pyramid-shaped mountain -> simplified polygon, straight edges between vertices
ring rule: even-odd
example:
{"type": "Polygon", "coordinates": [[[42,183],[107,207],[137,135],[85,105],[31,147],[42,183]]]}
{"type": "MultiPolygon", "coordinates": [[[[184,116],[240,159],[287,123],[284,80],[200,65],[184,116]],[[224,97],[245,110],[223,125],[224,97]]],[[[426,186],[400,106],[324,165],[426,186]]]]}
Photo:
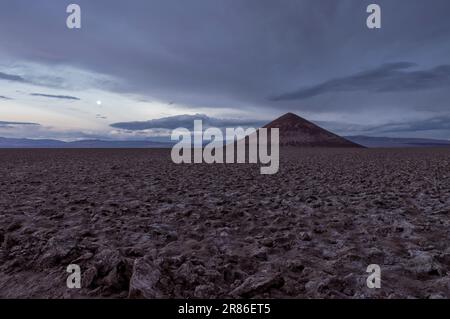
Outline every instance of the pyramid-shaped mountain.
{"type": "Polygon", "coordinates": [[[264,128],[279,128],[280,140],[280,146],[290,146],[313,147],[363,147],[361,146],[322,128],[293,113],[288,113],[264,126],[264,128]]]}

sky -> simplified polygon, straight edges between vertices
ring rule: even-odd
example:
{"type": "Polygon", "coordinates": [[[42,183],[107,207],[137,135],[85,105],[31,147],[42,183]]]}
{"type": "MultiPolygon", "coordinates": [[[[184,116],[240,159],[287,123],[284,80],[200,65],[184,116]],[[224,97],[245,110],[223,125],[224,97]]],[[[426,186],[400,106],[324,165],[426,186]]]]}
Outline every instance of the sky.
{"type": "Polygon", "coordinates": [[[211,126],[261,125],[287,112],[293,112],[339,134],[356,135],[450,139],[450,2],[446,0],[278,0],[132,0],[128,1],[110,0],[0,0],[0,137],[76,139],[144,139],[168,134],[172,129],[189,124],[195,118],[201,118],[211,126]],[[368,29],[366,8],[372,2],[381,6],[382,29],[368,29]],[[71,2],[81,6],[81,29],[68,29],[66,8],[71,2]]]}

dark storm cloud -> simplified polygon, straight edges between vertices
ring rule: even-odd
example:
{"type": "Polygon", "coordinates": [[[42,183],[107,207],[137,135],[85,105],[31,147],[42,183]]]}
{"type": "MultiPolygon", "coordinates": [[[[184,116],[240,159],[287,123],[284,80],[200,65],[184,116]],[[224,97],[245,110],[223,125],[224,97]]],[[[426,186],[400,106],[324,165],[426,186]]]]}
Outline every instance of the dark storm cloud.
{"type": "Polygon", "coordinates": [[[7,73],[0,72],[0,80],[4,80],[20,82],[26,82],[25,79],[20,76],[11,74],[7,74],[7,73]]]}
{"type": "Polygon", "coordinates": [[[13,99],[5,96],[0,95],[0,100],[11,100],[13,99]]]}
{"type": "Polygon", "coordinates": [[[202,114],[198,114],[194,115],[184,115],[174,116],[157,119],[146,121],[115,123],[111,124],[111,127],[134,131],[152,129],[165,129],[172,130],[178,128],[185,128],[192,129],[194,124],[194,120],[202,120],[203,127],[216,127],[220,128],[231,127],[259,127],[266,123],[255,121],[249,121],[237,119],[223,119],[215,118],[202,114]]]}
{"type": "Polygon", "coordinates": [[[37,123],[23,122],[14,122],[4,121],[0,121],[0,127],[5,127],[21,125],[30,126],[39,126],[41,125],[37,123]]]}
{"type": "Polygon", "coordinates": [[[375,92],[379,93],[386,92],[396,92],[413,91],[440,88],[446,88],[450,89],[450,65],[442,65],[426,70],[415,70],[411,71],[405,70],[415,66],[415,64],[406,62],[393,63],[385,64],[377,68],[362,72],[349,76],[330,80],[317,85],[270,98],[275,101],[288,100],[296,100],[305,99],[327,93],[334,92],[361,91],[375,92]]]}
{"type": "Polygon", "coordinates": [[[43,97],[56,99],[73,100],[80,100],[80,98],[72,96],[60,95],[45,94],[37,93],[31,93],[30,95],[32,96],[43,97]]]}
{"type": "Polygon", "coordinates": [[[39,77],[39,76],[34,78],[34,79],[25,78],[22,76],[0,72],[0,80],[4,80],[9,81],[35,85],[45,87],[57,87],[61,85],[64,81],[64,79],[63,78],[45,75],[40,78],[39,77]]]}
{"type": "Polygon", "coordinates": [[[394,121],[381,125],[365,125],[355,124],[324,121],[315,121],[316,124],[335,133],[342,135],[352,135],[375,136],[404,136],[407,132],[406,136],[425,137],[433,137],[433,132],[440,132],[435,137],[447,139],[450,134],[450,114],[444,114],[444,115],[416,120],[404,121],[394,121]]]}
{"type": "Polygon", "coordinates": [[[366,131],[370,132],[389,133],[402,132],[406,132],[437,131],[435,130],[450,131],[450,115],[446,115],[444,116],[434,117],[426,119],[414,121],[389,123],[384,125],[377,126],[366,129],[366,131]]]}

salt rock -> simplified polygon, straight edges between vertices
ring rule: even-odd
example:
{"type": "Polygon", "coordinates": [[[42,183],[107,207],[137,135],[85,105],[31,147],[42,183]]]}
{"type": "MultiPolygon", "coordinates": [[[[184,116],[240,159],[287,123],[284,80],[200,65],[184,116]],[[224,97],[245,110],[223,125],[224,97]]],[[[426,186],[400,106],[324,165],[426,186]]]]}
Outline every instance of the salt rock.
{"type": "Polygon", "coordinates": [[[65,258],[70,255],[70,254],[77,246],[76,240],[67,238],[62,238],[52,237],[47,243],[44,248],[45,252],[40,259],[41,266],[45,267],[49,267],[54,266],[58,264],[65,258]]]}
{"type": "Polygon", "coordinates": [[[284,284],[284,279],[280,273],[271,273],[268,271],[264,271],[248,278],[239,286],[229,293],[234,297],[239,297],[250,298],[255,295],[264,293],[272,288],[281,288],[284,284]]]}
{"type": "Polygon", "coordinates": [[[200,285],[196,287],[194,293],[194,297],[204,299],[202,298],[206,299],[210,298],[216,294],[217,290],[217,289],[214,285],[210,284],[206,285],[200,285]]]}
{"type": "Polygon", "coordinates": [[[267,248],[263,247],[261,247],[254,251],[251,256],[256,259],[263,261],[266,261],[268,257],[267,248]]]}
{"type": "Polygon", "coordinates": [[[95,257],[95,265],[101,275],[105,275],[107,274],[117,266],[120,262],[122,258],[119,251],[118,250],[108,249],[102,249],[95,257]]]}
{"type": "Polygon", "coordinates": [[[408,268],[412,271],[417,275],[425,275],[440,274],[442,273],[442,269],[433,256],[429,253],[422,251],[411,251],[409,252],[412,257],[408,264],[408,268]]]}
{"type": "Polygon", "coordinates": [[[135,260],[132,274],[129,287],[129,291],[128,298],[133,299],[143,299],[166,298],[165,294],[158,287],[159,282],[163,278],[161,272],[158,266],[154,263],[152,259],[148,257],[144,257],[135,260]]]}
{"type": "Polygon", "coordinates": [[[85,287],[90,287],[96,278],[98,274],[96,268],[92,266],[93,267],[88,268],[83,274],[82,279],[82,286],[85,287]]]}

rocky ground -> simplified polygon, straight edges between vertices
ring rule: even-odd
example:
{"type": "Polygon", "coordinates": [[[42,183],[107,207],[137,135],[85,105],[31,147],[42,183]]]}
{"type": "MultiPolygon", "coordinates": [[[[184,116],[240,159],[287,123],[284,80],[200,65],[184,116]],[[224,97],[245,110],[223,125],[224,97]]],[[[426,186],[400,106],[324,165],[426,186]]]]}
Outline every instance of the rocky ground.
{"type": "Polygon", "coordinates": [[[377,150],[365,149],[287,149],[281,155],[280,172],[276,175],[260,175],[258,165],[213,165],[201,164],[173,165],[168,150],[0,150],[0,298],[49,298],[287,298],[450,298],[450,149],[377,150]],[[82,271],[82,289],[66,288],[67,264],[79,264],[82,271]],[[368,264],[379,264],[382,272],[382,289],[369,289],[366,285],[368,264]]]}

